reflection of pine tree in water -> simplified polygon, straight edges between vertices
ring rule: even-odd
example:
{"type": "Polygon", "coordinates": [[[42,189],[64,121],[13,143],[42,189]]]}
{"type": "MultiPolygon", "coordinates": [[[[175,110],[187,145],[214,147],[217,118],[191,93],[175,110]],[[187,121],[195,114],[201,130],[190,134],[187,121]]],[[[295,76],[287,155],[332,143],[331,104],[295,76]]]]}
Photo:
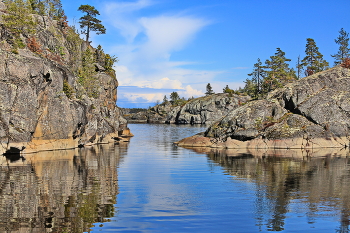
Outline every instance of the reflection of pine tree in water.
{"type": "Polygon", "coordinates": [[[349,232],[350,218],[350,197],[348,194],[350,190],[350,169],[347,165],[349,161],[347,157],[329,157],[331,156],[316,158],[294,158],[271,156],[254,156],[247,154],[243,154],[239,156],[226,156],[223,151],[212,151],[211,153],[207,153],[210,159],[222,166],[231,175],[240,179],[244,178],[248,181],[254,182],[256,187],[255,196],[257,225],[261,228],[265,225],[270,231],[280,231],[284,230],[286,216],[292,204],[298,208],[305,210],[309,225],[314,223],[318,217],[327,215],[331,216],[338,215],[339,217],[340,226],[337,232],[349,232]]]}
{"type": "Polygon", "coordinates": [[[29,156],[26,161],[22,162],[11,163],[7,166],[0,166],[0,216],[1,220],[0,231],[23,231],[35,228],[38,231],[45,232],[45,228],[50,228],[54,233],[64,230],[68,232],[80,232],[87,231],[97,222],[103,222],[114,215],[114,206],[118,192],[117,175],[117,167],[121,158],[126,151],[118,146],[110,145],[100,145],[94,147],[75,150],[44,152],[29,156]]]}

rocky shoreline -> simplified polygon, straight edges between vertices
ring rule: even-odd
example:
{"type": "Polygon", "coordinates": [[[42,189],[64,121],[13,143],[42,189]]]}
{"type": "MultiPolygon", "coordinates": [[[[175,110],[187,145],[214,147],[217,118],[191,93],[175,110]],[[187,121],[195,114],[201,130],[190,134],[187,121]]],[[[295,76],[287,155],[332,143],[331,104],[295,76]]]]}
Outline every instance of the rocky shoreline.
{"type": "Polygon", "coordinates": [[[184,139],[176,143],[177,145],[187,147],[236,148],[247,149],[293,149],[312,150],[318,148],[344,148],[349,147],[350,133],[350,69],[338,66],[333,68],[310,76],[299,80],[284,87],[271,92],[265,100],[252,101],[230,112],[222,119],[216,122],[208,128],[206,132],[184,139]]]}

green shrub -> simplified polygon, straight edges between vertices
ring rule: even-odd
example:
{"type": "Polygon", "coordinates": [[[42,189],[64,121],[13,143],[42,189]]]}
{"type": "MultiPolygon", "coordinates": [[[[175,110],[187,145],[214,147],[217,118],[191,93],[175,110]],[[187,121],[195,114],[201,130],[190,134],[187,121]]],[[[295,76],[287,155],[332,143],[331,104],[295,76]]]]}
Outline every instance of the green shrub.
{"type": "Polygon", "coordinates": [[[72,98],[75,92],[74,91],[74,90],[68,82],[69,81],[64,80],[63,83],[63,91],[69,99],[73,99],[72,98]]]}

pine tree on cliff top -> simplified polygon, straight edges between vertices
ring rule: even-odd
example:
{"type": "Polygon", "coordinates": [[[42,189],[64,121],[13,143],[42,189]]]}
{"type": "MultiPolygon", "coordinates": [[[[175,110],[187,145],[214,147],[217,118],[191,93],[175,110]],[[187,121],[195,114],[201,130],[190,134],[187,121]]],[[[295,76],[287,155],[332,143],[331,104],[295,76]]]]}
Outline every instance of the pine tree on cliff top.
{"type": "Polygon", "coordinates": [[[337,39],[335,39],[336,44],[340,45],[339,46],[338,54],[330,55],[335,58],[334,65],[337,65],[342,63],[345,58],[349,58],[350,57],[349,40],[349,33],[347,33],[342,27],[340,31],[339,30],[339,35],[337,39]]]}
{"type": "Polygon", "coordinates": [[[262,81],[266,73],[265,74],[264,66],[263,66],[261,61],[260,58],[258,58],[257,63],[254,64],[253,72],[247,75],[252,77],[252,78],[245,81],[246,85],[245,83],[244,91],[248,93],[247,94],[255,98],[258,98],[261,93],[262,89],[262,81]]]}
{"type": "Polygon", "coordinates": [[[284,85],[293,81],[296,80],[295,71],[291,68],[289,68],[289,64],[287,62],[291,61],[292,60],[285,57],[285,52],[284,52],[279,48],[277,48],[277,51],[274,56],[270,56],[270,60],[266,60],[265,64],[266,64],[265,68],[267,69],[266,71],[266,75],[264,78],[262,87],[263,91],[264,95],[265,94],[277,88],[284,86],[284,85]]]}
{"type": "Polygon", "coordinates": [[[212,88],[210,83],[208,83],[206,87],[206,93],[204,94],[209,95],[210,95],[214,94],[214,92],[212,88]]]}
{"type": "Polygon", "coordinates": [[[174,105],[178,105],[177,104],[180,99],[180,97],[177,92],[172,92],[170,95],[170,99],[172,104],[174,105]]]}
{"type": "Polygon", "coordinates": [[[314,73],[316,73],[325,70],[329,67],[329,63],[325,60],[324,61],[323,56],[319,51],[314,40],[310,38],[307,38],[307,42],[305,52],[306,56],[304,58],[301,62],[301,67],[305,69],[306,67],[306,75],[308,76],[314,73]]]}
{"type": "Polygon", "coordinates": [[[90,41],[89,40],[90,34],[91,31],[95,31],[97,35],[106,33],[106,29],[105,28],[101,23],[102,22],[95,17],[98,15],[100,15],[98,10],[95,9],[95,7],[88,5],[81,5],[78,9],[78,11],[81,11],[87,14],[81,17],[79,22],[80,24],[80,28],[85,29],[82,33],[86,35],[86,42],[90,41]]]}

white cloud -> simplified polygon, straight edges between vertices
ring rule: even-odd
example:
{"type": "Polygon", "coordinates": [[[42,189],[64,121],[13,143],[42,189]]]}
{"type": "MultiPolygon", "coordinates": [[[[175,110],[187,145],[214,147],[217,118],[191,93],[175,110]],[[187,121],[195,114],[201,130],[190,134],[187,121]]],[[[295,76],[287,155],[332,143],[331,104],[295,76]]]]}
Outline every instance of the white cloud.
{"type": "Polygon", "coordinates": [[[151,6],[155,3],[149,0],[139,0],[135,2],[106,2],[103,9],[104,13],[105,21],[106,22],[119,29],[121,34],[126,38],[129,43],[133,41],[135,37],[139,34],[142,29],[140,24],[135,23],[135,13],[140,10],[147,7],[151,6]]]}
{"type": "Polygon", "coordinates": [[[160,101],[163,99],[164,95],[160,93],[149,94],[135,93],[128,93],[130,94],[126,94],[122,96],[127,99],[132,103],[143,102],[151,103],[155,103],[156,101],[160,101]]]}
{"type": "Polygon", "coordinates": [[[204,94],[205,93],[199,90],[197,90],[193,88],[189,85],[187,85],[185,89],[185,91],[180,91],[180,94],[181,98],[182,96],[186,98],[194,97],[203,96],[204,94]]]}
{"type": "Polygon", "coordinates": [[[139,20],[140,24],[144,27],[148,40],[144,45],[142,53],[143,52],[147,57],[154,56],[165,59],[169,59],[170,54],[169,53],[183,48],[187,43],[193,39],[194,35],[208,23],[204,20],[200,19],[186,16],[157,16],[159,17],[147,18],[144,17],[139,20]]]}
{"type": "Polygon", "coordinates": [[[158,81],[154,81],[149,85],[145,87],[148,87],[158,89],[182,89],[182,83],[178,80],[171,80],[168,78],[163,78],[158,81]]]}
{"type": "Polygon", "coordinates": [[[170,59],[173,52],[185,49],[189,42],[193,41],[200,30],[201,30],[210,23],[208,20],[198,17],[177,13],[171,14],[167,14],[163,12],[157,15],[149,15],[146,17],[141,14],[144,9],[154,6],[156,3],[150,0],[140,0],[131,2],[110,2],[106,3],[103,11],[104,22],[111,26],[112,31],[122,36],[124,41],[119,40],[118,44],[113,48],[108,50],[109,53],[116,54],[120,60],[115,67],[118,81],[120,86],[130,86],[145,87],[155,89],[168,89],[160,93],[136,93],[141,90],[139,89],[132,93],[122,93],[120,99],[126,98],[132,102],[143,100],[151,102],[163,99],[163,96],[170,94],[169,90],[180,90],[179,94],[185,98],[203,95],[204,85],[199,89],[193,86],[197,83],[210,82],[218,75],[222,73],[221,71],[213,71],[189,69],[184,68],[185,65],[190,65],[196,63],[195,61],[171,61],[170,59]]]}
{"type": "Polygon", "coordinates": [[[118,99],[123,101],[127,100],[135,104],[137,101],[153,103],[157,101],[162,101],[165,94],[169,98],[171,92],[175,91],[179,93],[180,97],[188,98],[193,97],[203,96],[204,95],[203,91],[195,89],[191,85],[187,85],[183,87],[184,86],[180,81],[176,80],[171,80],[168,78],[163,78],[157,82],[149,83],[143,87],[137,86],[122,86],[118,88],[118,99]]]}

